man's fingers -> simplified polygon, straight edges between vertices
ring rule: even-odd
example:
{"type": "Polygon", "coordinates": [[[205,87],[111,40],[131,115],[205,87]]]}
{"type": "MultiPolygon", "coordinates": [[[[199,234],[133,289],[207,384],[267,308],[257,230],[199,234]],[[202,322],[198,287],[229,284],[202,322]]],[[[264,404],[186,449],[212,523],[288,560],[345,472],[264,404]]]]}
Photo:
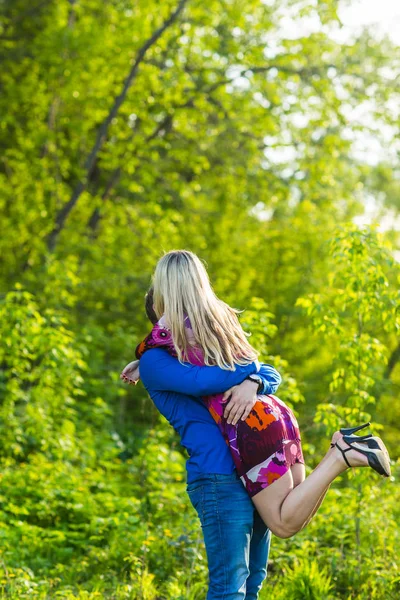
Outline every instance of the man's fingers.
{"type": "Polygon", "coordinates": [[[226,402],[230,397],[232,393],[232,389],[234,388],[232,388],[228,390],[223,394],[221,402],[226,402]]]}
{"type": "Polygon", "coordinates": [[[241,417],[242,422],[243,421],[246,421],[247,418],[250,414],[253,407],[254,406],[249,405],[249,406],[245,408],[243,413],[241,417]]]}
{"type": "Polygon", "coordinates": [[[226,406],[224,412],[224,417],[227,419],[232,416],[232,411],[234,411],[237,407],[237,405],[234,400],[234,396],[233,394],[229,402],[226,406]]]}
{"type": "Polygon", "coordinates": [[[232,425],[236,425],[240,418],[243,412],[243,407],[240,405],[236,407],[234,412],[233,410],[229,418],[228,423],[231,423],[232,425]]]}
{"type": "Polygon", "coordinates": [[[224,417],[226,418],[228,423],[231,423],[233,416],[234,415],[236,411],[240,406],[239,400],[234,392],[234,388],[230,389],[232,390],[227,390],[231,393],[231,397],[230,400],[225,409],[224,413],[224,417]]]}
{"type": "Polygon", "coordinates": [[[224,412],[224,416],[227,420],[228,419],[230,412],[232,409],[231,405],[229,403],[225,408],[224,412]]]}
{"type": "Polygon", "coordinates": [[[235,404],[233,398],[229,406],[229,411],[227,411],[228,407],[225,411],[224,415],[230,425],[231,424],[236,425],[239,419],[245,421],[250,414],[254,404],[245,404],[247,405],[239,404],[235,404]]]}
{"type": "Polygon", "coordinates": [[[227,420],[227,424],[232,424],[237,412],[241,410],[241,406],[239,402],[237,397],[233,394],[231,399],[225,410],[224,415],[227,420]]]}
{"type": "Polygon", "coordinates": [[[235,386],[230,390],[224,394],[224,398],[229,393],[231,393],[231,398],[224,411],[224,416],[228,424],[236,425],[240,419],[242,420],[246,420],[250,413],[258,397],[254,393],[254,387],[250,385],[249,389],[249,382],[247,381],[237,386],[235,386]]]}

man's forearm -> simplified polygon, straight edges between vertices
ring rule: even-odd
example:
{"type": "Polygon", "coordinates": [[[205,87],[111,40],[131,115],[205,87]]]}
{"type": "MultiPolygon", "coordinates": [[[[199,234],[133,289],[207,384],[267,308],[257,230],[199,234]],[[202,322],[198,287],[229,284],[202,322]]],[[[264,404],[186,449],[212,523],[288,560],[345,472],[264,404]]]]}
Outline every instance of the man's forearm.
{"type": "Polygon", "coordinates": [[[281,381],[279,373],[270,365],[255,363],[245,366],[237,365],[235,371],[226,370],[216,366],[198,366],[187,363],[183,365],[175,358],[171,356],[164,350],[149,350],[140,361],[140,368],[141,376],[146,386],[161,391],[173,391],[198,396],[205,396],[224,392],[234,386],[243,382],[249,374],[256,374],[262,379],[264,386],[260,394],[275,393],[281,381]]]}
{"type": "Polygon", "coordinates": [[[230,388],[242,382],[250,374],[258,373],[260,366],[258,361],[244,366],[237,365],[235,371],[226,370],[216,366],[198,366],[187,363],[182,364],[175,358],[171,356],[165,350],[153,349],[147,351],[140,360],[140,371],[143,382],[147,388],[162,391],[170,391],[197,396],[205,396],[224,392],[230,388]]]}
{"type": "Polygon", "coordinates": [[[281,375],[279,373],[272,365],[261,363],[260,368],[257,374],[263,381],[264,385],[263,389],[260,390],[259,394],[275,394],[278,388],[282,381],[281,375]]]}

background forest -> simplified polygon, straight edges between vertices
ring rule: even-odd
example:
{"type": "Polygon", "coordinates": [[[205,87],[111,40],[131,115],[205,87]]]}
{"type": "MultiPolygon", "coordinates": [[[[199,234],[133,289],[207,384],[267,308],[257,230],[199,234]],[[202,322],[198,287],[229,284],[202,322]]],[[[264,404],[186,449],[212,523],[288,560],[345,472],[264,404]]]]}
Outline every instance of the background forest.
{"type": "Polygon", "coordinates": [[[400,598],[399,552],[400,493],[399,480],[400,389],[399,286],[400,281],[399,76],[400,53],[391,41],[367,30],[344,36],[335,0],[0,0],[0,216],[0,398],[0,597],[15,599],[205,600],[207,569],[199,521],[185,493],[185,455],[172,429],[158,414],[142,386],[128,387],[119,380],[120,371],[133,357],[135,345],[148,329],[142,302],[161,252],[186,247],[205,259],[216,294],[244,311],[241,321],[264,358],[284,374],[279,396],[294,408],[301,427],[309,471],[321,459],[337,426],[372,420],[372,431],[383,436],[392,455],[392,478],[383,480],[368,469],[345,473],[333,486],[311,526],[291,539],[272,539],[269,573],[261,600],[388,600],[400,598]]]}

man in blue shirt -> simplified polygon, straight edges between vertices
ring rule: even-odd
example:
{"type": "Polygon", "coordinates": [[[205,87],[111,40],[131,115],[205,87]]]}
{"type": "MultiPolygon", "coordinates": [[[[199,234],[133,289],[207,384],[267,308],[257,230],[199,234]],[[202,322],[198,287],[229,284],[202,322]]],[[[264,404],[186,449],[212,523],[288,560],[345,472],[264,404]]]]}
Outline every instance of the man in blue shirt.
{"type": "MultiPolygon", "coordinates": [[[[224,370],[216,366],[196,366],[188,363],[182,364],[160,347],[146,351],[140,360],[140,377],[156,407],[175,429],[189,455],[186,465],[187,473],[187,491],[191,501],[199,516],[203,532],[209,568],[209,586],[207,600],[256,600],[266,573],[270,544],[270,532],[259,516],[236,471],[229,449],[214,420],[200,397],[225,392],[226,397],[233,396],[227,408],[234,415],[231,404],[233,399],[237,407],[242,401],[248,408],[257,400],[257,393],[263,394],[274,393],[281,382],[280,374],[270,365],[260,365],[257,361],[245,366],[237,365],[235,371],[224,370]]],[[[236,421],[240,413],[244,419],[243,410],[238,410],[232,420],[236,421]]],[[[129,365],[122,372],[127,372],[129,365]]]]}
{"type": "Polygon", "coordinates": [[[186,464],[188,484],[208,472],[231,474],[234,468],[229,449],[216,424],[200,397],[225,392],[231,388],[246,381],[243,385],[256,400],[256,392],[262,394],[275,392],[280,382],[280,376],[273,367],[255,362],[245,366],[237,365],[235,371],[224,370],[216,366],[196,366],[189,363],[182,364],[165,350],[160,348],[154,348],[146,352],[140,360],[140,377],[156,407],[175,429],[180,437],[182,445],[187,449],[189,456],[186,464]],[[257,382],[249,381],[246,377],[258,374],[257,382]]]}

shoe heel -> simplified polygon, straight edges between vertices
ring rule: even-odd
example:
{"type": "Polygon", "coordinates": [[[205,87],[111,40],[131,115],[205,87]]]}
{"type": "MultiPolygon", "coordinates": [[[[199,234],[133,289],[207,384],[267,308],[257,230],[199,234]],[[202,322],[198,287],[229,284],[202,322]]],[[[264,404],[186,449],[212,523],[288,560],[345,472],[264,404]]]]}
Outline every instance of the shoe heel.
{"type": "MultiPolygon", "coordinates": [[[[346,437],[354,441],[362,441],[369,440],[374,436],[371,434],[367,434],[363,436],[351,435],[346,437]]],[[[330,446],[332,449],[335,445],[336,444],[332,443],[331,442],[330,446]]],[[[373,446],[368,446],[371,447],[375,447],[373,446]]]]}
{"type": "Polygon", "coordinates": [[[350,435],[356,432],[369,426],[370,426],[370,422],[363,424],[362,425],[350,428],[341,428],[340,431],[343,435],[350,435]]]}

